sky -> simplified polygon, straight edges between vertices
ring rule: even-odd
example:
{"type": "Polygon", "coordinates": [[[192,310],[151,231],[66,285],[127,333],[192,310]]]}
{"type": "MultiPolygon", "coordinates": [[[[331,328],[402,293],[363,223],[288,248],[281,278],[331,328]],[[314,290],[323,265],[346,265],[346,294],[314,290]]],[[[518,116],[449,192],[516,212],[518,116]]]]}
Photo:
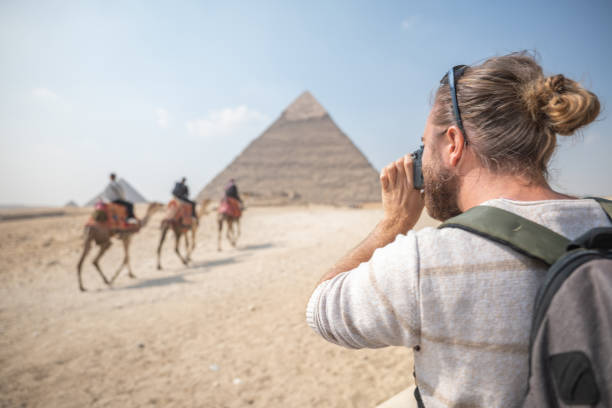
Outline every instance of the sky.
{"type": "Polygon", "coordinates": [[[174,182],[184,175],[195,195],[254,139],[260,135],[300,93],[309,89],[377,170],[419,146],[433,92],[443,74],[453,65],[478,63],[492,56],[523,50],[535,51],[547,75],[560,73],[578,81],[598,95],[603,108],[597,121],[574,138],[562,137],[550,170],[552,186],[564,192],[583,195],[612,195],[612,142],[610,108],[612,96],[612,1],[382,1],[148,1],[53,1],[1,0],[0,11],[0,204],[63,205],[71,199],[82,205],[105,187],[111,170],[130,182],[148,200],[167,201],[174,182]]]}

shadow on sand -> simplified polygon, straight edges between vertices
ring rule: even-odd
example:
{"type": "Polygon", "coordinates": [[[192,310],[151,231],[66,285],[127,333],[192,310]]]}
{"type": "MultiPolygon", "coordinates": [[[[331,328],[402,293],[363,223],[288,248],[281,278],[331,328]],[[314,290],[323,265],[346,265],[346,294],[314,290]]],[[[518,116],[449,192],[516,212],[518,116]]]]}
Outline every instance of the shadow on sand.
{"type": "Polygon", "coordinates": [[[205,268],[236,263],[239,257],[233,256],[231,257],[222,259],[212,260],[208,261],[190,262],[188,266],[185,267],[188,269],[196,269],[205,268]]]}
{"type": "Polygon", "coordinates": [[[138,289],[164,286],[181,283],[186,283],[191,284],[192,282],[185,280],[183,274],[171,276],[161,278],[151,279],[146,280],[124,287],[116,289],[123,290],[138,289]]]}
{"type": "Polygon", "coordinates": [[[238,247],[238,249],[242,251],[255,250],[268,249],[276,246],[272,243],[264,243],[266,244],[249,245],[242,247],[238,247]]]}
{"type": "MultiPolygon", "coordinates": [[[[127,290],[149,288],[165,286],[177,284],[190,284],[194,283],[184,278],[188,276],[192,275],[210,272],[209,268],[217,266],[232,264],[239,262],[245,255],[240,256],[234,256],[221,259],[197,262],[192,262],[187,266],[175,272],[173,275],[164,277],[144,280],[127,286],[114,288],[117,290],[127,290]]],[[[164,270],[167,272],[173,273],[171,270],[164,270]]]]}

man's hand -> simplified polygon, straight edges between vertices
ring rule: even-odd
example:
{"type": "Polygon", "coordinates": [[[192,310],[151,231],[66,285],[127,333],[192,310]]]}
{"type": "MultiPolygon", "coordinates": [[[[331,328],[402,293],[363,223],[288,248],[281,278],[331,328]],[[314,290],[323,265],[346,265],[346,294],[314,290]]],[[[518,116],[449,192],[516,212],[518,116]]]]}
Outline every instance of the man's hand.
{"type": "Polygon", "coordinates": [[[382,200],[384,215],[381,225],[384,229],[388,228],[396,234],[404,234],[409,230],[413,228],[420,216],[424,206],[423,199],[420,191],[414,188],[413,179],[413,163],[411,155],[409,154],[384,167],[381,173],[380,177],[382,189],[382,200]]]}
{"type": "Polygon", "coordinates": [[[413,167],[411,155],[407,155],[384,168],[381,173],[380,177],[382,188],[382,198],[384,213],[383,219],[367,237],[355,248],[343,257],[320,279],[319,283],[331,279],[339,274],[356,268],[360,263],[368,261],[376,249],[386,246],[394,240],[398,234],[404,234],[416,224],[424,206],[420,191],[413,188],[413,167]]]}

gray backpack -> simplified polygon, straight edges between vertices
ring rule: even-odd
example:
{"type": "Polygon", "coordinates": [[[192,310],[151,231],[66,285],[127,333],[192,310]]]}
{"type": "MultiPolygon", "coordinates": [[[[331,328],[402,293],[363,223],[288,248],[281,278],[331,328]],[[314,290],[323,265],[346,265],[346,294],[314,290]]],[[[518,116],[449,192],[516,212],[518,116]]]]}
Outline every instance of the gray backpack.
{"type": "MultiPolygon", "coordinates": [[[[495,207],[477,206],[443,223],[439,228],[455,227],[474,233],[510,247],[518,252],[541,261],[550,267],[536,296],[530,339],[530,367],[528,389],[523,407],[568,407],[573,406],[612,407],[612,227],[594,228],[575,240],[571,241],[545,227],[510,212],[495,207]]],[[[601,206],[612,221],[612,201],[595,198],[601,206]]]]}

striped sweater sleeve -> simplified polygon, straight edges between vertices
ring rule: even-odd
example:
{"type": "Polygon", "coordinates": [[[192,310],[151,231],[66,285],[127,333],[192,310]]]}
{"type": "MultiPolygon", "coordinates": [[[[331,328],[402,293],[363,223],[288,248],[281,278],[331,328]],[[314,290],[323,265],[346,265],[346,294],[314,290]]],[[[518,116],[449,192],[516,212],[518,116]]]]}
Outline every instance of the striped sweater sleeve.
{"type": "Polygon", "coordinates": [[[420,327],[418,293],[418,256],[416,234],[410,231],[407,235],[398,235],[393,243],[375,251],[371,259],[352,270],[341,274],[320,284],[315,290],[308,303],[306,315],[307,323],[320,335],[328,341],[350,348],[376,348],[388,346],[403,346],[412,347],[419,343],[420,327]]]}

